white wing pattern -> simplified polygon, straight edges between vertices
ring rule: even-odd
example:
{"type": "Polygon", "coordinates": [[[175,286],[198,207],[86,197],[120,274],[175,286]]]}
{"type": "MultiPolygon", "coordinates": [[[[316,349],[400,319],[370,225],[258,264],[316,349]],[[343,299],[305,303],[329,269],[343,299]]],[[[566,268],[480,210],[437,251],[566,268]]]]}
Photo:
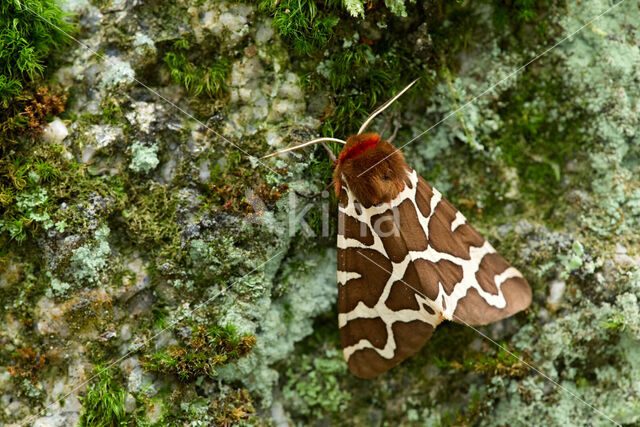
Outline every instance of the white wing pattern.
{"type": "Polygon", "coordinates": [[[445,319],[473,325],[483,325],[509,316],[527,307],[531,300],[531,290],[522,275],[505,261],[494,249],[441,194],[414,171],[410,170],[403,190],[389,203],[364,208],[357,201],[344,180],[339,198],[338,261],[338,296],[339,324],[344,355],[350,369],[357,377],[370,378],[390,369],[420,349],[430,337],[437,325],[445,319]]]}

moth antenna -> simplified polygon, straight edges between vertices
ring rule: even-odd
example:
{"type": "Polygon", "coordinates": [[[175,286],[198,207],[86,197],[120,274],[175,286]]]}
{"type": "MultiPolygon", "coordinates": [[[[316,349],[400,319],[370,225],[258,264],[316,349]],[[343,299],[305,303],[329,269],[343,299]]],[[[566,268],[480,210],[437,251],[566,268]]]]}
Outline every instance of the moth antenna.
{"type": "Polygon", "coordinates": [[[343,144],[347,142],[340,139],[327,137],[322,137],[320,138],[316,138],[299,145],[281,150],[267,155],[261,158],[264,159],[280,154],[292,151],[311,145],[327,141],[330,142],[337,142],[343,144]]]}
{"type": "Polygon", "coordinates": [[[395,96],[387,101],[382,105],[375,110],[366,120],[359,129],[358,134],[362,134],[366,128],[376,116],[383,112],[387,108],[416,83],[420,79],[418,78],[413,81],[395,96]]]}

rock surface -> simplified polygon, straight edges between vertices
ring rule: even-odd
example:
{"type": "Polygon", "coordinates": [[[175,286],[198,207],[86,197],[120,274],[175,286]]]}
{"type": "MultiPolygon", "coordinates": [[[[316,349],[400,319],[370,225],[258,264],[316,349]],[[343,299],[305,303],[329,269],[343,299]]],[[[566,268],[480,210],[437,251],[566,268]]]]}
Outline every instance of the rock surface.
{"type": "Polygon", "coordinates": [[[270,7],[250,2],[189,0],[161,2],[63,0],[79,26],[77,36],[85,46],[72,44],[57,61],[52,80],[66,85],[70,95],[66,115],[51,121],[33,150],[50,150],[66,168],[56,182],[33,176],[20,198],[24,216],[40,226],[23,246],[10,239],[0,254],[0,425],[59,426],[99,419],[192,425],[468,425],[599,425],[640,423],[640,269],[637,230],[640,223],[640,8],[627,1],[590,23],[612,5],[599,0],[528,10],[494,1],[481,5],[458,4],[435,10],[431,1],[344,2],[345,10],[319,6],[314,36],[283,32],[284,22],[294,25],[290,0],[270,7]],[[336,318],[336,200],[328,192],[332,167],[321,147],[262,161],[266,153],[331,132],[355,132],[363,115],[417,75],[422,82],[402,99],[393,114],[374,120],[373,129],[399,129],[395,140],[410,164],[453,202],[511,263],[523,272],[533,287],[533,303],[526,312],[478,330],[451,323],[441,326],[420,353],[386,374],[365,382],[350,375],[342,358],[336,318]],[[521,66],[585,24],[591,23],[525,68],[521,66]],[[340,85],[357,78],[358,86],[340,85]]]}

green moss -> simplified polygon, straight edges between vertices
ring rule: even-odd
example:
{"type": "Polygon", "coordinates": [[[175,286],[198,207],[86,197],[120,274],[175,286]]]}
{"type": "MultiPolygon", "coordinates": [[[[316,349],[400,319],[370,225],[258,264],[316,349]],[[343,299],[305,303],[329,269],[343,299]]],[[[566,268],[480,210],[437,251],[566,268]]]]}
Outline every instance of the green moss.
{"type": "Polygon", "coordinates": [[[175,194],[169,187],[155,183],[137,186],[126,209],[122,211],[122,216],[126,225],[126,232],[131,242],[137,245],[147,245],[152,253],[175,260],[180,243],[180,230],[175,221],[175,215],[178,204],[175,194]]]}
{"type": "Polygon", "coordinates": [[[189,389],[184,389],[179,393],[175,393],[171,400],[171,412],[166,418],[166,422],[170,425],[186,425],[247,426],[261,426],[265,424],[263,418],[256,415],[252,398],[246,390],[233,388],[218,382],[213,399],[198,396],[189,389]]]}
{"type": "Polygon", "coordinates": [[[188,337],[184,339],[183,345],[175,345],[166,350],[154,353],[144,359],[143,366],[150,371],[175,375],[184,380],[193,380],[200,376],[216,377],[216,368],[247,355],[255,344],[255,337],[248,334],[240,335],[232,325],[221,327],[215,325],[206,329],[201,326],[191,325],[188,337]]]}
{"type": "Polygon", "coordinates": [[[16,349],[11,356],[12,362],[7,368],[15,383],[20,389],[21,393],[33,399],[40,397],[42,392],[42,387],[38,387],[38,379],[40,371],[44,368],[47,363],[47,358],[44,353],[28,346],[16,349]]]}
{"type": "Polygon", "coordinates": [[[526,25],[530,23],[535,24],[538,34],[544,36],[548,29],[548,20],[546,15],[556,6],[553,1],[545,0],[497,0],[492,2],[493,6],[492,19],[494,24],[498,31],[502,31],[506,30],[507,26],[511,25],[510,31],[516,33],[520,30],[528,31],[526,25]]]}
{"type": "Polygon", "coordinates": [[[516,349],[510,349],[509,343],[501,342],[499,347],[495,348],[495,354],[487,354],[487,352],[465,351],[462,358],[456,358],[456,360],[447,360],[434,355],[434,361],[435,365],[442,369],[454,368],[452,369],[459,372],[472,372],[486,375],[488,379],[497,375],[502,376],[520,378],[529,373],[529,367],[521,361],[523,357],[516,349]]]}
{"type": "Polygon", "coordinates": [[[115,381],[110,370],[100,365],[96,365],[95,370],[98,374],[98,378],[96,382],[89,386],[86,395],[80,399],[84,409],[80,417],[79,426],[83,427],[87,426],[108,427],[120,425],[127,425],[130,419],[125,410],[125,400],[126,392],[115,381]]]}
{"type": "Polygon", "coordinates": [[[319,8],[315,0],[287,0],[276,2],[269,0],[261,0],[258,9],[269,14],[273,17],[273,25],[282,37],[290,42],[299,54],[306,55],[311,54],[324,47],[333,35],[335,26],[339,23],[340,19],[333,13],[341,2],[333,0],[319,2],[323,8],[319,8]]]}
{"type": "Polygon", "coordinates": [[[6,234],[12,239],[22,243],[29,234],[34,234],[40,228],[49,229],[53,224],[51,217],[51,196],[46,188],[62,180],[60,163],[65,161],[61,158],[59,147],[52,145],[46,146],[45,150],[36,149],[39,143],[19,141],[23,135],[35,135],[39,133],[50,116],[63,112],[66,96],[53,94],[47,88],[41,88],[34,93],[20,97],[8,108],[0,110],[0,240],[6,234]]]}
{"type": "Polygon", "coordinates": [[[579,128],[586,118],[580,106],[575,103],[575,94],[555,77],[555,72],[548,68],[542,68],[533,75],[521,77],[517,86],[513,89],[504,93],[500,102],[506,102],[503,107],[497,110],[506,125],[493,135],[492,142],[494,147],[499,149],[498,154],[507,166],[513,167],[518,171],[520,192],[531,197],[539,204],[554,200],[562,189],[561,182],[567,161],[571,159],[576,160],[579,152],[584,150],[588,141],[579,128]]]}
{"type": "MultiPolygon", "coordinates": [[[[195,286],[199,288],[210,287],[212,283],[223,283],[247,267],[249,254],[246,250],[242,249],[241,241],[248,236],[240,234],[233,237],[222,234],[210,242],[206,242],[201,239],[195,239],[190,242],[189,246],[187,264],[190,267],[191,277],[195,286]]],[[[246,291],[251,289],[253,285],[251,280],[245,280],[241,283],[238,283],[236,287],[238,291],[242,290],[246,291]]]]}
{"type": "Polygon", "coordinates": [[[26,228],[30,226],[37,228],[39,224],[46,230],[54,224],[45,209],[45,205],[48,200],[47,191],[41,188],[35,188],[30,192],[19,193],[15,198],[15,210],[4,219],[0,220],[0,230],[8,233],[12,239],[16,239],[19,243],[26,238],[26,228]]]}
{"type": "Polygon", "coordinates": [[[176,83],[183,85],[194,96],[205,94],[212,98],[219,97],[223,95],[227,89],[226,82],[231,70],[229,58],[221,57],[215,60],[211,60],[209,55],[204,56],[196,49],[192,49],[193,45],[188,40],[183,38],[174,42],[171,50],[165,54],[164,61],[169,68],[172,80],[176,83]]]}
{"type": "Polygon", "coordinates": [[[361,24],[352,18],[346,17],[329,32],[316,29],[322,21],[343,13],[342,7],[347,7],[351,13],[362,6],[362,2],[276,2],[264,1],[259,10],[273,16],[273,26],[294,49],[294,59],[300,62],[299,73],[304,76],[303,82],[310,97],[326,100],[326,108],[317,115],[324,121],[320,133],[325,136],[345,137],[354,133],[368,114],[415,78],[422,77],[420,84],[402,99],[407,105],[418,104],[430,92],[436,80],[437,71],[445,67],[454,70],[459,66],[455,56],[468,48],[470,35],[487,30],[469,5],[451,2],[433,7],[436,11],[427,16],[421,6],[406,4],[400,1],[385,2],[393,10],[377,9],[361,24]],[[416,47],[395,38],[390,24],[395,24],[393,13],[405,15],[404,7],[412,7],[407,20],[404,24],[416,31],[419,22],[429,21],[428,32],[411,33],[411,39],[420,38],[425,40],[425,48],[417,56],[416,47]]]}
{"type": "Polygon", "coordinates": [[[47,56],[70,41],[64,32],[73,32],[73,26],[65,19],[66,17],[55,0],[21,0],[19,1],[3,1],[0,5],[0,107],[6,108],[12,98],[18,95],[25,86],[43,74],[47,56]]]}
{"type": "MultiPolygon", "coordinates": [[[[326,136],[336,135],[342,137],[355,133],[362,122],[379,104],[389,98],[413,78],[419,77],[422,73],[420,69],[410,58],[411,54],[408,50],[399,50],[391,46],[383,47],[379,53],[367,44],[360,41],[358,34],[354,33],[348,44],[338,47],[334,45],[335,52],[326,60],[319,62],[317,69],[310,73],[305,81],[308,90],[320,92],[329,88],[335,94],[332,98],[333,104],[329,114],[323,124],[321,133],[326,136]],[[397,78],[403,76],[402,80],[397,78]]],[[[427,78],[420,83],[422,92],[428,85],[427,78]]]]}

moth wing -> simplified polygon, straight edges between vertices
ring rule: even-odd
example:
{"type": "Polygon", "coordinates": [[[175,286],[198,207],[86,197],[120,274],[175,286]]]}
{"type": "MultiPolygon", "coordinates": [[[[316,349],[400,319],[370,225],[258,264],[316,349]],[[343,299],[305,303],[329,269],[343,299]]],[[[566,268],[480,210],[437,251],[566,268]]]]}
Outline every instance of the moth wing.
{"type": "Polygon", "coordinates": [[[428,340],[436,327],[444,318],[471,325],[484,325],[509,316],[528,307],[531,301],[531,289],[521,274],[507,263],[494,249],[441,194],[411,170],[401,193],[388,204],[364,208],[358,206],[348,187],[344,185],[340,197],[338,243],[338,303],[340,332],[344,355],[350,369],[357,377],[370,378],[392,368],[419,350],[428,340]]]}
{"type": "MultiPolygon", "coordinates": [[[[371,208],[365,209],[356,205],[352,194],[343,186],[339,202],[338,259],[338,303],[340,334],[345,359],[351,372],[360,378],[372,378],[394,367],[420,349],[428,340],[442,318],[422,293],[418,272],[408,256],[408,248],[401,237],[397,236],[391,255],[387,250],[380,235],[386,236],[385,229],[376,230],[371,227],[371,208]],[[406,259],[403,265],[393,264],[400,257],[406,259]]],[[[392,221],[381,221],[381,228],[392,226],[392,221]]],[[[373,216],[386,214],[373,212],[373,216]]]]}
{"type": "Polygon", "coordinates": [[[416,200],[428,237],[429,249],[422,252],[414,253],[413,257],[423,286],[429,298],[434,300],[443,313],[445,318],[468,325],[484,325],[510,316],[528,307],[531,301],[531,288],[520,272],[509,264],[466,220],[464,216],[436,190],[427,183],[423,178],[418,176],[416,200]]]}

